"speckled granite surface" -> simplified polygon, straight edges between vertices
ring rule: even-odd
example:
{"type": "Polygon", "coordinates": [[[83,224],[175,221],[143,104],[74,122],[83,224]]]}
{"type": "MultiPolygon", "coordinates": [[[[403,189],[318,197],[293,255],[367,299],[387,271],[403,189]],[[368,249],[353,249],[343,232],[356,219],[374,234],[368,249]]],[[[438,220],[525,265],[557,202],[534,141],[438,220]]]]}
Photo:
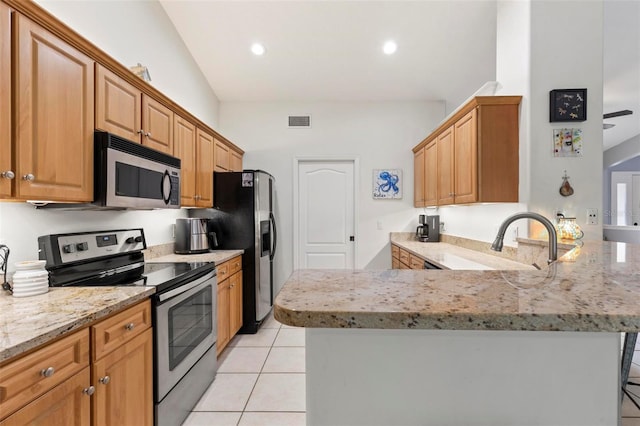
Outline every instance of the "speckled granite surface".
{"type": "Polygon", "coordinates": [[[158,257],[154,257],[149,259],[145,259],[146,262],[152,263],[175,262],[215,262],[215,264],[219,264],[239,255],[243,254],[244,250],[217,250],[206,253],[198,254],[169,254],[158,257]]]}
{"type": "Polygon", "coordinates": [[[536,269],[532,266],[473,250],[442,242],[434,243],[428,243],[407,239],[402,236],[398,238],[395,233],[391,233],[391,243],[395,244],[413,254],[426,259],[435,264],[445,269],[462,270],[519,270],[536,269]]]}
{"type": "Polygon", "coordinates": [[[408,328],[462,330],[510,330],[640,332],[640,245],[634,245],[601,241],[586,242],[583,247],[576,248],[545,270],[478,271],[428,270],[306,270],[294,271],[277,296],[274,307],[275,319],[287,325],[305,327],[404,329],[408,328]]]}
{"type": "Polygon", "coordinates": [[[134,304],[147,298],[155,292],[155,287],[139,287],[78,287],[50,288],[46,294],[22,298],[16,298],[5,292],[0,293],[0,362],[34,348],[64,334],[83,327],[101,318],[134,304]]]}

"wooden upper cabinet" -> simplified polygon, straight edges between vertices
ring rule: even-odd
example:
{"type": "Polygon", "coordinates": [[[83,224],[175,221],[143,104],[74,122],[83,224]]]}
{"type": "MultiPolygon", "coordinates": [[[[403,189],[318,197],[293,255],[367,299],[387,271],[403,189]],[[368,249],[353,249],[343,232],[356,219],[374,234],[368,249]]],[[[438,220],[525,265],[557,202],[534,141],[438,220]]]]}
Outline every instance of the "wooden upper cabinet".
{"type": "Polygon", "coordinates": [[[438,168],[437,145],[437,141],[434,141],[424,148],[424,206],[434,206],[438,204],[438,168]]]}
{"type": "Polygon", "coordinates": [[[173,154],[173,135],[174,115],[173,111],[151,97],[144,94],[138,89],[99,64],[96,67],[97,83],[95,113],[96,117],[96,128],[107,131],[127,139],[171,155],[173,154]]]}
{"type": "Polygon", "coordinates": [[[425,170],[425,149],[421,149],[414,154],[414,207],[425,207],[424,200],[425,196],[424,192],[425,170]]]}
{"type": "Polygon", "coordinates": [[[437,136],[437,161],[438,169],[437,184],[438,204],[453,204],[454,200],[454,153],[453,126],[452,126],[437,136]]]}
{"type": "Polygon", "coordinates": [[[456,122],[454,126],[454,160],[455,164],[454,171],[454,194],[456,203],[472,203],[478,201],[477,160],[477,153],[476,110],[474,109],[465,116],[456,122]]]}
{"type": "Polygon", "coordinates": [[[426,205],[466,204],[480,202],[517,202],[519,189],[519,130],[518,125],[521,96],[477,96],[461,107],[456,113],[446,120],[430,135],[413,149],[415,155],[425,149],[424,193],[426,205]],[[435,189],[431,184],[434,180],[438,182],[435,189]]]}
{"type": "Polygon", "coordinates": [[[196,206],[196,127],[190,122],[177,114],[174,114],[174,148],[173,155],[181,159],[181,206],[192,207],[196,206]]]}
{"type": "Polygon", "coordinates": [[[214,137],[197,127],[196,134],[196,198],[196,206],[201,207],[213,207],[213,182],[214,160],[214,137]]]}
{"type": "Polygon", "coordinates": [[[240,153],[232,149],[230,151],[230,171],[238,172],[243,170],[243,154],[240,153]]]}
{"type": "Polygon", "coordinates": [[[214,171],[221,172],[225,172],[230,170],[230,161],[229,157],[230,155],[230,148],[223,142],[215,138],[215,143],[214,158],[215,164],[214,171]]]}
{"type": "Polygon", "coordinates": [[[12,183],[15,178],[15,169],[13,168],[12,157],[11,123],[12,119],[11,92],[11,12],[8,6],[0,2],[0,197],[10,197],[12,194],[12,183]]]}
{"type": "Polygon", "coordinates": [[[15,13],[13,17],[13,33],[16,50],[14,68],[16,125],[15,129],[16,187],[15,196],[22,199],[70,201],[88,202],[93,201],[93,145],[94,121],[94,61],[22,15],[15,13]]]}
{"type": "Polygon", "coordinates": [[[96,128],[113,133],[126,139],[136,142],[140,142],[142,127],[141,113],[142,109],[142,93],[137,89],[101,65],[96,64],[96,102],[95,106],[96,128]]]}
{"type": "Polygon", "coordinates": [[[148,96],[142,95],[142,128],[145,132],[142,140],[142,144],[149,147],[166,153],[172,156],[173,150],[173,136],[174,114],[172,110],[148,96]]]}

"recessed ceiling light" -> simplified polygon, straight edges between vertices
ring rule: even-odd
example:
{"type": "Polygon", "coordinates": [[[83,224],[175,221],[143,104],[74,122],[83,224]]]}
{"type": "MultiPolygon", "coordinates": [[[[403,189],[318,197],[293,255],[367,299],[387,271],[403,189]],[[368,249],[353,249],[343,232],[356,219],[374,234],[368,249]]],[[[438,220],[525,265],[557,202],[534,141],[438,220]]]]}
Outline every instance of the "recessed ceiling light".
{"type": "Polygon", "coordinates": [[[256,55],[259,56],[263,55],[266,51],[265,47],[262,44],[258,43],[253,43],[251,47],[251,52],[256,55]]]}
{"type": "Polygon", "coordinates": [[[383,48],[383,52],[388,55],[390,55],[396,52],[397,48],[397,44],[393,41],[388,41],[384,43],[383,48]]]}

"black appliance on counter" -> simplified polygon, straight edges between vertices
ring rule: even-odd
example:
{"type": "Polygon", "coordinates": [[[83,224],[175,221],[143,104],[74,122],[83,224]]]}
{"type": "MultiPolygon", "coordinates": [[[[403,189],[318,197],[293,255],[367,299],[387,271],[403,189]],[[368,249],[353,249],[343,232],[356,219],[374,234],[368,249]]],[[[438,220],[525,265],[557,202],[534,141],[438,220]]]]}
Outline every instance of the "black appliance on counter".
{"type": "Polygon", "coordinates": [[[423,242],[439,242],[440,234],[439,235],[440,227],[439,215],[419,215],[419,221],[420,225],[416,228],[416,240],[423,242]]]}
{"type": "Polygon", "coordinates": [[[210,230],[215,233],[218,245],[216,249],[244,249],[242,257],[243,281],[243,325],[239,332],[243,334],[255,334],[273,306],[273,262],[276,250],[277,231],[273,212],[274,200],[274,177],[268,173],[260,170],[245,170],[241,172],[214,172],[214,199],[215,209],[194,209],[189,211],[189,216],[209,218],[210,230]]]}
{"type": "MultiPolygon", "coordinates": [[[[146,246],[143,229],[125,229],[104,231],[46,235],[38,238],[39,258],[46,261],[46,268],[49,272],[50,286],[154,286],[156,292],[151,298],[154,341],[154,421],[157,426],[173,426],[181,424],[214,379],[217,368],[216,346],[217,330],[217,281],[215,264],[203,262],[159,263],[145,262],[142,251],[146,246]]],[[[111,382],[133,378],[111,377],[111,382]]]]}

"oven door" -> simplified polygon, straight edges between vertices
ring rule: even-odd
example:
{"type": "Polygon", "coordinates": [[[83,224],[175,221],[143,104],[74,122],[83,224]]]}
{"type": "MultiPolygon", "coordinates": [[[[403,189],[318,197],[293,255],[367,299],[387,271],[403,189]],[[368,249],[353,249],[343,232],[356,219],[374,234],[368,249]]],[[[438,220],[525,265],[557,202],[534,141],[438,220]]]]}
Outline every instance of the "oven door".
{"type": "Polygon", "coordinates": [[[156,318],[156,327],[154,331],[156,338],[156,368],[157,402],[161,401],[166,395],[215,342],[217,333],[216,306],[217,285],[216,272],[212,271],[204,276],[175,288],[155,295],[154,311],[156,318]]]}

